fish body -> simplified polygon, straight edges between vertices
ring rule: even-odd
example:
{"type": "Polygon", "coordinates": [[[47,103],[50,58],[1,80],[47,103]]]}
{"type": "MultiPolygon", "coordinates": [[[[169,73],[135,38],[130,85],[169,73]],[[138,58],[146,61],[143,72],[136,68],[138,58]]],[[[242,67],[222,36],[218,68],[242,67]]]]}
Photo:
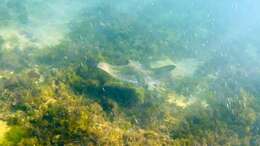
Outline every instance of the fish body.
{"type": "Polygon", "coordinates": [[[170,73],[172,70],[176,68],[176,66],[174,65],[169,65],[156,68],[145,68],[141,63],[134,61],[128,61],[130,62],[126,65],[116,66],[103,62],[98,63],[97,67],[102,70],[114,77],[121,80],[141,86],[147,87],[148,89],[152,90],[156,88],[161,85],[160,79],[167,76],[165,76],[165,75],[170,73]]]}
{"type": "Polygon", "coordinates": [[[152,68],[152,70],[151,68],[153,75],[158,77],[159,76],[165,76],[166,75],[167,76],[170,72],[176,68],[176,66],[174,65],[168,65],[160,67],[156,68],[152,68]]]}

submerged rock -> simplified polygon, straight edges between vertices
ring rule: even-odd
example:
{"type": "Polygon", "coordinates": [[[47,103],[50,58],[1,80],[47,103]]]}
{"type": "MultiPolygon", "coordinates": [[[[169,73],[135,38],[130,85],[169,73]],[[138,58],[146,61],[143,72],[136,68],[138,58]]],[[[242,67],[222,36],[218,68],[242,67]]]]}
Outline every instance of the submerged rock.
{"type": "Polygon", "coordinates": [[[102,108],[109,109],[109,107],[112,104],[108,104],[110,100],[114,101],[115,102],[119,105],[125,107],[131,107],[131,106],[139,104],[143,102],[145,96],[145,92],[143,88],[137,87],[130,83],[124,82],[120,80],[119,80],[108,73],[107,72],[100,69],[91,67],[91,66],[86,65],[84,66],[80,66],[77,70],[75,75],[77,75],[70,79],[71,85],[74,91],[75,91],[80,94],[87,95],[88,97],[98,101],[105,107],[102,108]]]}

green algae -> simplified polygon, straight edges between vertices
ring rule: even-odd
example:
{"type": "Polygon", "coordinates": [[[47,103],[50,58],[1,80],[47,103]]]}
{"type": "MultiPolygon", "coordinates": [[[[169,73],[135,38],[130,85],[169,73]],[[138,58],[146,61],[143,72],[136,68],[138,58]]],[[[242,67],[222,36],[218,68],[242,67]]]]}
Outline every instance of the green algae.
{"type": "MultiPolygon", "coordinates": [[[[10,30],[4,27],[14,21],[20,25],[13,28],[14,32],[10,38],[1,31],[0,36],[0,104],[1,108],[0,125],[0,145],[42,146],[57,145],[107,145],[124,146],[146,145],[150,146],[165,145],[259,145],[259,131],[260,111],[258,73],[254,69],[248,68],[239,60],[219,55],[213,50],[205,51],[201,45],[202,40],[193,40],[193,34],[198,39],[215,38],[216,32],[207,30],[207,24],[191,24],[187,30],[191,31],[190,35],[186,36],[181,31],[188,24],[180,25],[168,23],[169,17],[182,22],[186,19],[186,15],[181,16],[165,12],[163,22],[168,22],[167,26],[158,24],[158,20],[153,21],[154,16],[147,16],[147,12],[151,12],[155,9],[147,5],[144,9],[132,10],[137,15],[130,15],[111,8],[109,4],[98,7],[85,8],[69,25],[70,29],[61,38],[55,35],[56,32],[50,33],[50,39],[46,35],[42,38],[45,45],[41,45],[41,40],[33,40],[34,34],[29,34],[26,25],[32,18],[27,10],[29,1],[23,2],[5,0],[0,6],[0,20],[10,18],[11,21],[0,21],[1,29],[10,30]],[[160,92],[147,90],[147,88],[121,80],[97,67],[97,63],[106,62],[115,66],[125,65],[131,60],[137,61],[146,66],[156,65],[156,61],[161,59],[167,63],[167,58],[173,59],[177,65],[159,69],[170,71],[174,68],[172,78],[165,78],[166,88],[160,92]],[[244,75],[243,70],[251,69],[252,73],[253,79],[244,75]],[[202,62],[194,59],[196,55],[201,58],[202,62]],[[202,55],[213,53],[214,55],[210,57],[202,55]],[[50,40],[56,37],[54,45],[50,40]],[[233,63],[240,68],[233,69],[233,63]]],[[[199,20],[206,17],[203,9],[193,14],[203,14],[199,20]]],[[[232,48],[224,52],[237,55],[232,48]]],[[[33,3],[48,5],[51,1],[33,3]]],[[[230,48],[240,47],[238,42],[230,48]]],[[[157,77],[160,78],[164,75],[159,72],[157,77]]],[[[240,59],[251,60],[245,57],[240,59]]],[[[130,74],[136,72],[126,71],[130,74]]],[[[166,6],[158,9],[167,8],[166,6]]]]}

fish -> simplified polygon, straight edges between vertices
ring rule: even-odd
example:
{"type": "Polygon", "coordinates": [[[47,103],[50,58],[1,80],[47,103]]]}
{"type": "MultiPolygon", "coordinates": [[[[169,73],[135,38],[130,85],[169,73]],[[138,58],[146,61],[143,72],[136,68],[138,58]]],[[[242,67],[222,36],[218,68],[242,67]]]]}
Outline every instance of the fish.
{"type": "Polygon", "coordinates": [[[127,65],[112,65],[106,62],[100,62],[97,64],[97,68],[107,73],[113,77],[123,81],[131,83],[148,88],[148,89],[153,90],[162,86],[162,82],[160,80],[164,78],[166,78],[169,73],[177,67],[174,65],[167,65],[155,68],[148,67],[144,67],[140,62],[129,60],[127,65]]]}
{"type": "Polygon", "coordinates": [[[158,75],[164,75],[165,73],[169,73],[170,72],[176,68],[176,65],[167,65],[165,66],[164,66],[156,68],[152,68],[152,70],[153,74],[158,75]]]}

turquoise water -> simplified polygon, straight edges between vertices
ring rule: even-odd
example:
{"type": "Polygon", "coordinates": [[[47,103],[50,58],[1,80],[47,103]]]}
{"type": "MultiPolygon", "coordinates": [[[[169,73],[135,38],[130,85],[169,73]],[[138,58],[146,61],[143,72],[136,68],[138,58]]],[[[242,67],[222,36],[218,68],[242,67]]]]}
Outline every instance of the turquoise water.
{"type": "Polygon", "coordinates": [[[260,39],[258,35],[260,31],[260,3],[255,0],[230,0],[210,1],[195,0],[191,1],[161,0],[131,0],[127,1],[83,0],[72,1],[68,0],[1,0],[0,6],[0,145],[6,146],[21,145],[55,145],[60,146],[71,145],[75,146],[96,145],[126,146],[145,145],[151,146],[164,145],[189,145],[193,146],[202,145],[242,145],[260,146],[260,51],[259,47],[260,39]]]}

